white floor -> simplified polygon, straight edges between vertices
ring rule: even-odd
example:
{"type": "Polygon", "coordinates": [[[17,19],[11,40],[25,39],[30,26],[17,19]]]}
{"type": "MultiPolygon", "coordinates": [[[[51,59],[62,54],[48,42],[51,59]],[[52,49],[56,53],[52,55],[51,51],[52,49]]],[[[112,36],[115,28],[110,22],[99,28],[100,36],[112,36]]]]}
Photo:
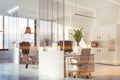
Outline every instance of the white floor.
{"type": "Polygon", "coordinates": [[[38,80],[38,70],[37,66],[29,66],[29,69],[25,69],[25,67],[24,69],[25,65],[20,65],[20,66],[10,63],[5,63],[3,64],[4,63],[0,64],[0,80],[38,80]]]}
{"type": "Polygon", "coordinates": [[[40,75],[42,73],[39,73],[39,70],[37,65],[29,65],[29,68],[27,69],[25,69],[25,65],[19,65],[19,66],[12,63],[0,63],[0,80],[120,80],[120,66],[115,66],[105,65],[95,64],[95,70],[92,74],[92,76],[88,79],[87,79],[83,76],[82,76],[79,78],[74,79],[74,78],[57,79],[50,78],[46,76],[40,75]]]}

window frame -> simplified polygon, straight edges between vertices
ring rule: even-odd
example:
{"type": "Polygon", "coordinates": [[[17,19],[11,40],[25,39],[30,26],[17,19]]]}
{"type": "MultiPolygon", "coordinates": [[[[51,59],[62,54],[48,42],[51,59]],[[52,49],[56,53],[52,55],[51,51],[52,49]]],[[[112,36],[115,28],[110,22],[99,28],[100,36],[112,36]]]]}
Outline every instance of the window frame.
{"type": "MultiPolygon", "coordinates": [[[[3,34],[3,38],[2,41],[3,39],[2,43],[3,41],[2,48],[0,48],[0,51],[8,51],[9,50],[9,46],[8,48],[5,48],[5,30],[4,32],[5,27],[5,23],[4,19],[5,21],[5,16],[1,15],[0,16],[2,16],[3,24],[2,22],[3,27],[2,25],[3,30],[0,30],[0,32],[4,33],[3,34]]],[[[34,27],[34,33],[31,34],[34,34],[34,40],[33,38],[34,42],[34,46],[36,46],[36,29],[37,31],[36,27],[37,29],[36,25],[32,26],[34,27]]],[[[29,26],[29,19],[27,19],[27,23],[29,26]]],[[[34,24],[36,24],[35,21],[35,19],[32,20],[34,20],[34,24]]],[[[8,42],[8,44],[9,44],[9,43],[8,42]]]]}

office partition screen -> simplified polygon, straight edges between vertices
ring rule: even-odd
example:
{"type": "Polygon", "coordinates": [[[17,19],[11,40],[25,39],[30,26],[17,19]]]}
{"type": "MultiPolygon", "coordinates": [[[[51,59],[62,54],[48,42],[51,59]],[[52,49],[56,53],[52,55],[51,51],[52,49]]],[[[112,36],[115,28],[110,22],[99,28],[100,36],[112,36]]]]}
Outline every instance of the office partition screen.
{"type": "Polygon", "coordinates": [[[52,43],[57,43],[60,41],[58,40],[63,40],[64,38],[64,34],[65,36],[64,31],[64,0],[39,0],[39,14],[40,26],[39,24],[40,28],[39,26],[40,41],[40,46],[46,46],[46,41],[45,43],[46,39],[50,42],[48,43],[50,47],[52,43]]]}

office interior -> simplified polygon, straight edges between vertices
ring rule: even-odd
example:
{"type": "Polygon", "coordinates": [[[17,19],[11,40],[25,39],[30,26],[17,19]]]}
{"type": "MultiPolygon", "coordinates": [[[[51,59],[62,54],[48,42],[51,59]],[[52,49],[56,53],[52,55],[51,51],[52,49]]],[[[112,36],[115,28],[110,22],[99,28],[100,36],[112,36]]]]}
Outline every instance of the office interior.
{"type": "Polygon", "coordinates": [[[52,80],[78,80],[88,80],[86,79],[93,80],[119,80],[120,76],[120,33],[119,35],[120,27],[120,0],[0,0],[0,80],[52,80]],[[28,25],[31,29],[31,33],[33,41],[33,45],[31,45],[29,56],[29,65],[28,69],[25,69],[24,59],[19,44],[22,40],[25,29],[28,25]],[[73,34],[75,30],[79,30],[82,28],[83,37],[82,37],[78,47],[76,42],[71,34],[73,34]],[[86,54],[82,59],[82,54],[86,53],[89,52],[87,56],[89,64],[85,65],[88,68],[81,68],[82,64],[80,62],[84,58],[86,60],[86,54]],[[79,65],[72,63],[72,58],[74,63],[79,59],[79,65]],[[84,51],[84,49],[90,49],[90,53],[89,51],[84,51]]]}

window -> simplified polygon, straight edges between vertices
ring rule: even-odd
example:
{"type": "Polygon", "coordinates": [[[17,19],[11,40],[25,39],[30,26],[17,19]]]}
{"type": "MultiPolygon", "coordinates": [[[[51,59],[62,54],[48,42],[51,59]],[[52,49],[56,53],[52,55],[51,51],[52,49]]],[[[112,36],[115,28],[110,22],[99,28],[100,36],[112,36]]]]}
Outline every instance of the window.
{"type": "MultiPolygon", "coordinates": [[[[18,41],[22,40],[22,37],[27,26],[28,26],[31,28],[32,36],[33,42],[34,40],[34,32],[35,34],[34,29],[34,19],[28,19],[28,20],[24,18],[19,18],[19,30],[22,30],[20,31],[19,31],[18,35],[21,37],[18,37],[18,41]],[[28,25],[27,24],[28,22],[28,25]]],[[[34,42],[33,43],[34,45],[34,42]]]]}
{"type": "Polygon", "coordinates": [[[4,19],[4,48],[7,49],[9,48],[9,42],[8,37],[9,39],[8,32],[8,25],[9,27],[8,23],[9,25],[8,20],[8,16],[5,16],[4,19]]]}
{"type": "Polygon", "coordinates": [[[3,49],[3,32],[0,32],[0,49],[3,49]]]}
{"type": "Polygon", "coordinates": [[[3,31],[4,33],[3,28],[3,16],[0,15],[0,49],[3,49],[3,31]]]}
{"type": "Polygon", "coordinates": [[[19,30],[20,30],[18,34],[19,35],[18,40],[19,41],[23,40],[22,39],[22,37],[24,33],[25,29],[27,26],[27,19],[23,18],[19,18],[19,30]]]}
{"type": "MultiPolygon", "coordinates": [[[[44,41],[47,37],[47,39],[51,40],[51,22],[49,21],[40,21],[40,45],[43,46],[44,45],[44,41]]],[[[54,29],[54,31],[55,31],[55,30],[54,29]]],[[[50,42],[51,42],[51,41],[50,40],[50,42]]]]}
{"type": "Polygon", "coordinates": [[[35,32],[34,27],[34,20],[32,19],[28,19],[28,20],[24,18],[13,17],[9,16],[4,16],[4,17],[0,15],[0,50],[7,50],[12,47],[13,47],[13,42],[17,42],[18,40],[18,42],[22,40],[22,37],[24,33],[26,26],[27,28],[27,22],[28,24],[28,25],[31,29],[33,37],[33,41],[34,40],[34,36],[35,32]]]}
{"type": "MultiPolygon", "coordinates": [[[[13,17],[9,16],[7,20],[8,20],[8,39],[9,42],[8,43],[9,47],[7,48],[13,48],[13,43],[17,41],[18,41],[18,36],[19,38],[18,33],[20,32],[19,28],[18,19],[17,17],[13,17]]],[[[3,34],[7,35],[6,33],[3,34]]],[[[7,23],[6,21],[5,24],[7,23]]],[[[7,27],[7,26],[6,25],[6,27],[7,27]]]]}

